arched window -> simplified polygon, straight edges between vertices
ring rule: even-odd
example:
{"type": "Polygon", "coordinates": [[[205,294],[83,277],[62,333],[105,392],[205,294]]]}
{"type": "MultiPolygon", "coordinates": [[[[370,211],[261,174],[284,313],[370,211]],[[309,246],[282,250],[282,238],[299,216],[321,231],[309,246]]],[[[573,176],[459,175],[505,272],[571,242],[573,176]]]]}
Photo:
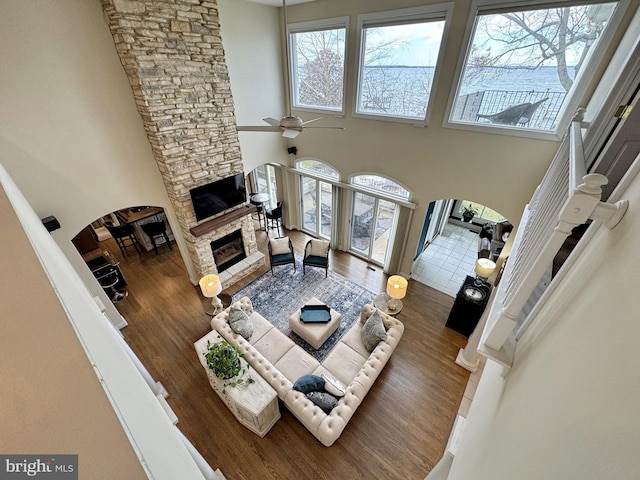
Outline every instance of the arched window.
{"type": "Polygon", "coordinates": [[[410,200],[411,194],[409,191],[398,183],[392,180],[382,176],[370,174],[352,176],[349,183],[388,195],[406,200],[410,200]]]}
{"type": "Polygon", "coordinates": [[[318,160],[307,159],[296,162],[296,169],[307,171],[317,176],[321,176],[336,181],[340,179],[340,172],[331,166],[325,163],[318,160]]]}

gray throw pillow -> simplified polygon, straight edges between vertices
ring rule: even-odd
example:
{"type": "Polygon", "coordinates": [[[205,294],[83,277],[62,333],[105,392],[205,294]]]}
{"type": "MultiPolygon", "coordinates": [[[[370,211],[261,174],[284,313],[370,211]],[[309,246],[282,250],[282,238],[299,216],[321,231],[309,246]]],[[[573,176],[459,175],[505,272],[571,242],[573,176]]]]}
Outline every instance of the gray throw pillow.
{"type": "Polygon", "coordinates": [[[253,333],[253,325],[252,321],[248,315],[242,310],[235,307],[230,307],[228,315],[228,322],[232,330],[247,339],[248,341],[253,333]]]}
{"type": "Polygon", "coordinates": [[[361,337],[363,344],[367,350],[367,351],[372,352],[380,341],[387,339],[387,334],[381,317],[377,309],[368,319],[363,326],[361,330],[361,337]]]}
{"type": "Polygon", "coordinates": [[[306,397],[319,407],[326,413],[329,414],[334,407],[338,405],[338,400],[333,396],[325,392],[321,392],[315,391],[307,394],[306,397]]]}

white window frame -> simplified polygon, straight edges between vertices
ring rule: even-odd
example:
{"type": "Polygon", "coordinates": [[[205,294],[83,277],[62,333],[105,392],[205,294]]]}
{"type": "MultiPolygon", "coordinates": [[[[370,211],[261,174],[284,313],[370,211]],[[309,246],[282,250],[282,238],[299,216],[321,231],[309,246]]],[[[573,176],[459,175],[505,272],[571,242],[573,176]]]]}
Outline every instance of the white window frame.
{"type": "Polygon", "coordinates": [[[611,46],[612,40],[629,5],[630,0],[617,0],[618,4],[596,47],[590,50],[583,66],[591,68],[582,68],[575,80],[571,89],[567,94],[569,98],[564,104],[558,118],[557,127],[554,132],[537,130],[520,127],[491,124],[475,124],[453,121],[451,118],[460,87],[461,79],[475,31],[476,17],[481,14],[528,10],[566,6],[605,3],[609,0],[517,0],[506,2],[502,0],[474,0],[471,7],[453,82],[455,88],[451,89],[442,127],[496,134],[557,141],[561,140],[568,127],[575,112],[591,84],[598,79],[589,76],[586,72],[592,74],[601,67],[604,54],[611,46]]]}
{"type": "Polygon", "coordinates": [[[406,123],[421,127],[428,125],[438,86],[438,81],[442,67],[453,7],[453,2],[424,6],[358,15],[357,20],[357,43],[358,59],[353,100],[353,117],[380,120],[393,122],[406,123]],[[418,23],[429,20],[440,21],[445,21],[438,57],[436,62],[431,90],[427,104],[426,113],[424,119],[407,118],[396,115],[383,115],[379,113],[366,113],[358,111],[358,105],[361,92],[361,84],[363,71],[364,55],[363,28],[378,26],[382,27],[406,23],[418,23]]]}
{"type": "Polygon", "coordinates": [[[340,117],[345,115],[345,103],[347,80],[347,58],[349,34],[349,16],[312,21],[293,23],[286,25],[287,36],[289,47],[289,70],[288,74],[291,80],[289,93],[291,109],[294,110],[328,114],[327,113],[340,117]],[[344,28],[345,32],[345,44],[343,70],[342,101],[340,109],[325,107],[314,107],[306,105],[296,105],[297,94],[297,90],[294,72],[296,71],[296,58],[292,35],[317,31],[336,29],[344,28]]]}

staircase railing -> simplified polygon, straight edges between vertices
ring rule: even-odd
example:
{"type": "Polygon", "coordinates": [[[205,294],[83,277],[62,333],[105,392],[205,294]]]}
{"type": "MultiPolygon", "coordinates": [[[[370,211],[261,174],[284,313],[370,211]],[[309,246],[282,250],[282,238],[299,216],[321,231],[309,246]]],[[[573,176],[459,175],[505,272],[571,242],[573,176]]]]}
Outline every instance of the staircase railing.
{"type": "Polygon", "coordinates": [[[588,126],[583,123],[584,110],[580,109],[574,118],[548,170],[529,203],[525,208],[503,275],[490,310],[480,343],[479,352],[510,368],[515,348],[514,331],[521,311],[542,276],[551,264],[567,237],[576,226],[586,223],[589,219],[602,222],[610,229],[615,227],[624,215],[628,206],[628,201],[620,201],[613,204],[601,202],[601,187],[609,181],[602,174],[586,174],[581,128],[588,126]]]}

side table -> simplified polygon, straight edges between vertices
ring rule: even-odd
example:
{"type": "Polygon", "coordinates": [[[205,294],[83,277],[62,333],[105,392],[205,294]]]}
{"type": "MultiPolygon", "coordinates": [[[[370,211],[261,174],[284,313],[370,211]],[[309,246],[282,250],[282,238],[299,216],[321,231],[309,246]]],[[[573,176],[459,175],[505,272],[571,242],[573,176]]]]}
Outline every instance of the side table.
{"type": "Polygon", "coordinates": [[[462,334],[467,337],[469,337],[477,325],[487,304],[492,288],[490,284],[483,282],[479,285],[475,285],[473,277],[467,276],[457,295],[447,320],[445,326],[454,330],[462,334]]]}
{"type": "MultiPolygon", "coordinates": [[[[210,298],[206,298],[201,296],[201,301],[206,314],[212,317],[221,312],[219,311],[215,311],[210,298]]],[[[217,295],[220,300],[222,304],[222,309],[221,311],[225,309],[230,306],[233,302],[233,296],[223,292],[217,295]]]]}
{"type": "MultiPolygon", "coordinates": [[[[209,382],[213,389],[241,424],[259,436],[264,437],[280,417],[277,393],[252,367],[248,371],[255,383],[241,385],[236,387],[227,387],[224,394],[222,393],[225,381],[217,377],[208,367],[204,355],[207,350],[207,342],[215,343],[224,340],[215,330],[193,343],[201,364],[205,369],[209,382]]],[[[241,359],[242,364],[246,366],[246,361],[241,359]]]]}
{"type": "Polygon", "coordinates": [[[384,292],[377,295],[376,296],[373,301],[373,305],[384,313],[388,315],[393,316],[397,315],[403,309],[403,304],[401,300],[396,300],[396,307],[393,311],[389,309],[388,304],[391,298],[387,293],[384,292]]]}

